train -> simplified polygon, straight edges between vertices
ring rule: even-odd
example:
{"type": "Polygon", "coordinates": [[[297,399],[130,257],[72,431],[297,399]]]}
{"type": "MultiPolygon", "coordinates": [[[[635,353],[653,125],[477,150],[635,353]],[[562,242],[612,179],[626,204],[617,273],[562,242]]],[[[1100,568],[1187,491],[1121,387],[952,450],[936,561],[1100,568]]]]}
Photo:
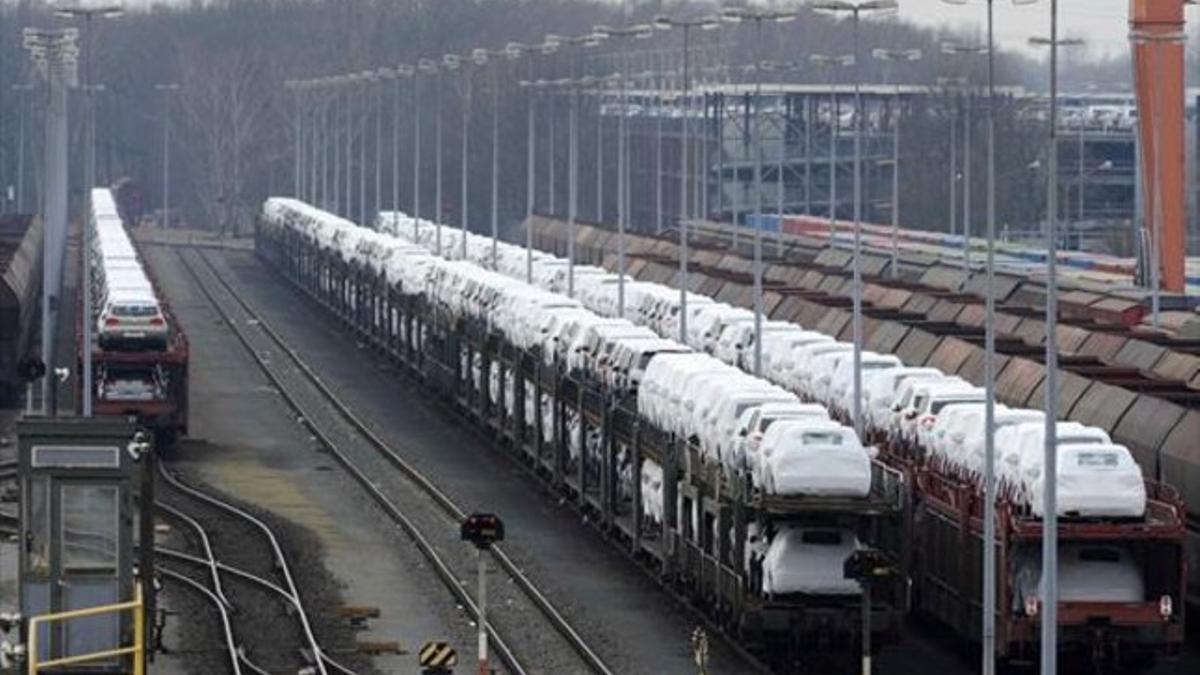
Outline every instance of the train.
{"type": "MultiPolygon", "coordinates": [[[[867,545],[903,570],[879,586],[869,626],[889,637],[912,599],[968,638],[978,622],[969,563],[937,567],[930,551],[959,552],[977,535],[969,526],[978,516],[977,486],[939,464],[923,460],[899,443],[883,443],[869,463],[865,490],[850,497],[800,493],[780,496],[729,456],[728,421],[744,414],[730,393],[696,397],[703,414],[677,402],[662,407],[664,380],[654,379],[660,363],[706,362],[707,354],[656,347],[644,363],[618,355],[647,353],[629,346],[650,336],[589,328],[581,359],[560,351],[560,323],[597,325],[580,303],[551,292],[563,280],[563,263],[539,253],[535,288],[500,272],[524,270],[524,253],[442,231],[434,248],[462,259],[449,264],[424,249],[436,226],[393,214],[382,233],[359,227],[294,200],[272,199],[266,206],[255,233],[260,257],[386,356],[399,362],[519,454],[635,555],[649,562],[659,580],[687,596],[734,636],[791,665],[809,648],[853,644],[862,600],[855,594],[776,593],[763,579],[781,536],[795,538],[800,548],[829,536],[852,533],[851,546],[819,564],[803,555],[792,558],[792,573],[846,566],[843,556],[867,545]]],[[[1145,662],[1178,649],[1183,635],[1183,509],[1175,494],[1152,481],[1146,484],[1145,502],[1153,517],[1085,520],[1078,528],[1066,523],[1060,535],[1106,557],[1114,542],[1143,537],[1155,543],[1153,585],[1122,604],[1087,597],[1073,600],[1059,618],[1068,646],[1085,648],[1096,661],[1145,662]]],[[[1019,662],[1036,650],[1037,616],[1025,595],[1012,592],[1020,550],[1039,536],[1039,523],[1017,504],[1005,502],[1002,555],[1001,656],[1019,662]]],[[[636,319],[659,328],[672,322],[669,300],[641,284],[636,319]]],[[[826,436],[837,427],[792,420],[779,427],[826,436]]],[[[764,383],[743,401],[754,407],[778,395],[764,383]]],[[[741,381],[712,364],[704,367],[709,383],[741,381]]],[[[604,270],[579,270],[600,285],[604,270]]]]}
{"type": "MultiPolygon", "coordinates": [[[[175,438],[187,433],[189,345],[186,336],[160,291],[127,229],[111,189],[98,187],[91,192],[90,224],[93,234],[89,250],[83,253],[86,258],[86,292],[90,293],[92,314],[84,317],[81,301],[79,309],[80,336],[84,335],[82,321],[92,325],[91,365],[93,374],[93,410],[95,414],[133,416],[156,435],[160,447],[169,448],[175,438]]],[[[81,370],[84,353],[81,342],[78,356],[81,370]]]]}
{"type": "MultiPolygon", "coordinates": [[[[1097,427],[1129,449],[1147,477],[1178,489],[1186,505],[1194,505],[1185,518],[1188,605],[1200,607],[1200,522],[1193,507],[1200,502],[1200,408],[1200,359],[1193,339],[1167,336],[1138,327],[1145,306],[1123,297],[1063,287],[1059,300],[1059,375],[1058,418],[1097,427]]],[[[864,256],[864,348],[897,356],[910,367],[931,367],[980,386],[984,378],[984,290],[982,274],[967,274],[934,261],[902,258],[902,275],[893,279],[886,271],[887,258],[874,252],[864,256]]],[[[765,312],[773,320],[794,321],[840,340],[850,340],[851,256],[826,247],[822,240],[790,241],[787,257],[768,261],[764,283],[765,312]]],[[[1044,404],[1044,310],[1038,307],[1045,294],[1040,279],[1000,272],[996,273],[996,392],[999,403],[1014,407],[1041,408],[1044,404]]],[[[698,235],[691,243],[689,286],[749,307],[751,294],[748,254],[726,248],[722,242],[698,235]]],[[[676,283],[679,245],[673,236],[626,233],[627,272],[636,279],[676,283]]],[[[596,264],[616,268],[614,230],[593,224],[578,224],[574,252],[581,265],[596,264]]],[[[558,255],[566,254],[569,228],[560,220],[536,217],[530,223],[535,246],[558,255]]]]}

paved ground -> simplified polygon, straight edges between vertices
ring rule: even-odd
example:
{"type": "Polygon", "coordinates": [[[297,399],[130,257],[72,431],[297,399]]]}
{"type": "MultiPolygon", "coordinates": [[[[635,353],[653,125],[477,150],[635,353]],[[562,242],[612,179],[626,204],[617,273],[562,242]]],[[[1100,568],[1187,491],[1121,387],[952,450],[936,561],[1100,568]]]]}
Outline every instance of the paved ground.
{"type": "Polygon", "coordinates": [[[192,286],[174,255],[152,249],[149,257],[158,272],[162,286],[188,334],[191,347],[191,442],[173,459],[179,466],[231,495],[260,506],[313,532],[324,550],[326,567],[340,581],[345,604],[382,607],[383,616],[372,621],[362,639],[399,640],[413,655],[379,657],[377,667],[387,673],[418,672],[414,655],[421,642],[428,639],[448,639],[459,645],[472,645],[470,628],[449,597],[424,569],[425,561],[396,531],[379,525],[387,520],[366,498],[358,498],[361,489],[343,476],[332,460],[318,451],[318,446],[198,291],[192,286]]]}
{"type": "MultiPolygon", "coordinates": [[[[542,486],[488,443],[422,399],[422,395],[356,347],[351,338],[322,318],[315,309],[248,253],[226,252],[224,258],[247,299],[360,415],[465,508],[493,510],[505,516],[509,552],[545,589],[552,600],[594,644],[605,659],[622,673],[681,673],[695,671],[686,642],[697,622],[598,535],[579,522],[575,513],[542,494],[542,486]]],[[[709,671],[716,673],[745,673],[745,665],[726,648],[716,648],[709,671]]]]}

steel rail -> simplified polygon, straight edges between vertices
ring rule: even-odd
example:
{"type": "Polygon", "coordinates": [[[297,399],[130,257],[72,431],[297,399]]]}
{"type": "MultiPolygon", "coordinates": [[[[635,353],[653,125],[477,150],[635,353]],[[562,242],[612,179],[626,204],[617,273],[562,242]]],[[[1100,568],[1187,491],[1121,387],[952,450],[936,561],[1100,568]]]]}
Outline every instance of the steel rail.
{"type": "MultiPolygon", "coordinates": [[[[278,375],[271,371],[265,359],[260,356],[242,330],[219,304],[182,251],[177,248],[176,252],[183,266],[238,340],[285,400],[302,417],[302,422],[322,445],[389,516],[395,522],[401,526],[431,564],[437,576],[460,604],[477,620],[479,615],[478,607],[462,585],[458,577],[416,525],[330,437],[314,423],[313,419],[295,397],[289,392],[278,375]]],[[[488,627],[491,646],[509,671],[515,675],[527,675],[528,672],[516,657],[512,649],[490,622],[488,627]]],[[[408,478],[440,504],[446,497],[426,481],[432,492],[418,479],[409,474],[408,478]]],[[[303,371],[323,395],[328,391],[320,381],[302,367],[303,371]]],[[[344,414],[340,401],[329,401],[335,409],[344,414]]],[[[260,323],[259,327],[269,336],[266,326],[260,323]]]]}
{"type": "Polygon", "coordinates": [[[305,638],[313,652],[318,674],[327,675],[322,657],[323,651],[314,634],[286,557],[273,531],[261,520],[240,508],[186,484],[171,474],[160,462],[159,467],[161,476],[174,488],[213,507],[235,516],[249,523],[261,532],[270,544],[275,558],[275,563],[297,607],[298,618],[305,638]]]}
{"type": "Polygon", "coordinates": [[[241,675],[241,668],[240,664],[242,656],[239,651],[233,632],[227,609],[220,598],[209,589],[199,582],[178,572],[162,566],[156,566],[159,573],[178,581],[207,597],[217,610],[220,616],[231,666],[235,675],[241,675]]]}
{"type": "MultiPolygon", "coordinates": [[[[412,480],[428,494],[457,522],[465,520],[467,514],[426,476],[404,459],[363,421],[322,381],[305,361],[297,354],[263,317],[253,310],[249,305],[220,274],[204,251],[198,250],[197,255],[224,289],[255,322],[256,326],[278,346],[353,428],[390,463],[412,480]]],[[[507,554],[501,545],[492,545],[490,550],[495,560],[533,602],[554,627],[594,672],[606,675],[613,675],[613,672],[536,585],[507,554]]]]}
{"type": "MultiPolygon", "coordinates": [[[[212,561],[216,568],[228,574],[242,579],[247,582],[261,587],[279,596],[293,609],[297,611],[303,611],[294,598],[284,588],[264,577],[235,566],[218,561],[212,561]]],[[[166,547],[156,546],[154,551],[158,554],[194,565],[207,567],[209,563],[204,558],[166,547]]],[[[356,675],[353,671],[334,660],[323,651],[319,657],[324,660],[326,664],[345,675],[356,675]]]]}

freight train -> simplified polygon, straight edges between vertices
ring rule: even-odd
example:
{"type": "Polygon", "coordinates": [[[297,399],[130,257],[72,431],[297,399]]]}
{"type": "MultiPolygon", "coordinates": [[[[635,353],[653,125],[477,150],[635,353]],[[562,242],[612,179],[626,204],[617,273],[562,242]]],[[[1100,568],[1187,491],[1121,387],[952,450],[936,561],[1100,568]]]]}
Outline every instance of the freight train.
{"type": "Polygon", "coordinates": [[[87,263],[87,291],[91,297],[92,315],[84,316],[80,305],[80,322],[89,321],[92,327],[93,410],[97,414],[136,416],[142,424],[156,433],[161,447],[168,447],[176,435],[186,433],[188,406],[188,341],[158,289],[127,231],[111,190],[97,187],[91,193],[91,247],[85,252],[87,263]]]}
{"type": "MultiPolygon", "coordinates": [[[[890,629],[905,606],[907,581],[922,608],[968,637],[976,631],[978,496],[977,484],[952,464],[934,461],[918,446],[886,442],[876,458],[862,457],[858,439],[824,414],[808,418],[798,397],[845,400],[833,381],[838,350],[809,341],[799,327],[775,335],[775,371],[793,378],[770,386],[708,356],[730,332],[744,341],[724,344],[727,359],[745,360],[744,318],[695,296],[687,309],[693,352],[653,334],[674,331],[683,313],[676,290],[628,281],[624,298],[609,302],[619,285],[600,268],[575,268],[576,296],[602,311],[624,305],[624,318],[597,316],[578,301],[549,292],[567,280],[565,261],[537,253],[533,276],[539,290],[502,273],[525,278],[525,253],[393,214],[380,222],[393,236],[367,230],[292,200],[270,200],[257,230],[259,255],[389,356],[406,364],[514,447],[640,556],[652,561],[661,579],[683,590],[730,630],[794,661],[799,645],[840,644],[852,638],[857,598],[835,571],[855,549],[868,543],[903,563],[907,578],[885,586],[871,626],[890,629]],[[812,361],[795,368],[782,363],[797,348],[812,361]],[[448,263],[418,244],[430,242],[443,253],[467,259],[448,263]]],[[[1141,661],[1178,648],[1183,630],[1182,506],[1166,487],[1145,484],[1140,515],[1085,517],[1060,529],[1065,554],[1103,565],[1115,555],[1122,573],[1135,572],[1120,600],[1082,593],[1064,602],[1060,619],[1068,646],[1085,648],[1094,661],[1141,661]]],[[[1005,500],[1001,511],[1001,656],[1020,661],[1036,650],[1036,577],[1030,579],[1032,544],[1040,536],[1039,521],[1020,500],[1005,500]]],[[[879,376],[899,366],[882,359],[879,376]]]]}
{"type": "MultiPolygon", "coordinates": [[[[469,263],[444,261],[417,245],[373,232],[291,200],[271,200],[257,229],[257,250],[263,259],[389,357],[414,369],[433,390],[455,402],[492,435],[506,443],[667,585],[706,611],[713,621],[777,660],[796,662],[805,649],[847,655],[858,637],[864,609],[859,584],[843,574],[846,559],[869,545],[894,552],[903,506],[903,475],[869,459],[865,448],[789,445],[791,460],[800,461],[837,449],[850,458],[846,467],[810,484],[768,491],[742,471],[732,472],[713,454],[703,415],[682,416],[685,403],[670,400],[665,382],[668,372],[720,379],[742,393],[745,405],[765,397],[781,402],[797,397],[669,341],[635,334],[631,323],[607,320],[559,294],[547,292],[469,263]],[[661,383],[655,400],[632,385],[643,376],[642,388],[661,383]],[[671,419],[685,426],[668,430],[671,419]]],[[[869,624],[880,643],[896,635],[905,598],[901,578],[873,582],[869,624]]],[[[823,416],[810,430],[841,443],[847,429],[823,416]]],[[[713,420],[719,404],[736,405],[732,397],[711,399],[713,420]]]]}

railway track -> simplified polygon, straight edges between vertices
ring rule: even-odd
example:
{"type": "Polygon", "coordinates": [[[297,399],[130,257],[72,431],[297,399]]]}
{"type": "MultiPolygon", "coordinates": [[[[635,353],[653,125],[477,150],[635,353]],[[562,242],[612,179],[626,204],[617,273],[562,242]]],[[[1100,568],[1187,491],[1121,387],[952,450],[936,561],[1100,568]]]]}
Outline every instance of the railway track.
{"type": "MultiPolygon", "coordinates": [[[[458,525],[467,515],[464,510],[361,420],[312,370],[222,276],[203,251],[179,248],[175,250],[189,277],[320,444],[415,543],[441,582],[476,621],[480,610],[462,580],[472,579],[476,563],[473,551],[458,538],[458,525]]],[[[505,610],[488,616],[490,645],[508,673],[520,674],[531,672],[595,673],[605,675],[614,672],[548,599],[535,582],[516,565],[500,546],[492,548],[492,559],[510,583],[489,583],[491,602],[505,610]]]]}
{"type": "Polygon", "coordinates": [[[160,474],[165,492],[156,503],[157,511],[180,524],[193,552],[156,546],[160,572],[204,596],[218,610],[233,673],[306,672],[322,675],[345,675],[353,672],[330,658],[317,640],[281,540],[268,524],[228,500],[187,484],[160,466],[160,474]]]}

